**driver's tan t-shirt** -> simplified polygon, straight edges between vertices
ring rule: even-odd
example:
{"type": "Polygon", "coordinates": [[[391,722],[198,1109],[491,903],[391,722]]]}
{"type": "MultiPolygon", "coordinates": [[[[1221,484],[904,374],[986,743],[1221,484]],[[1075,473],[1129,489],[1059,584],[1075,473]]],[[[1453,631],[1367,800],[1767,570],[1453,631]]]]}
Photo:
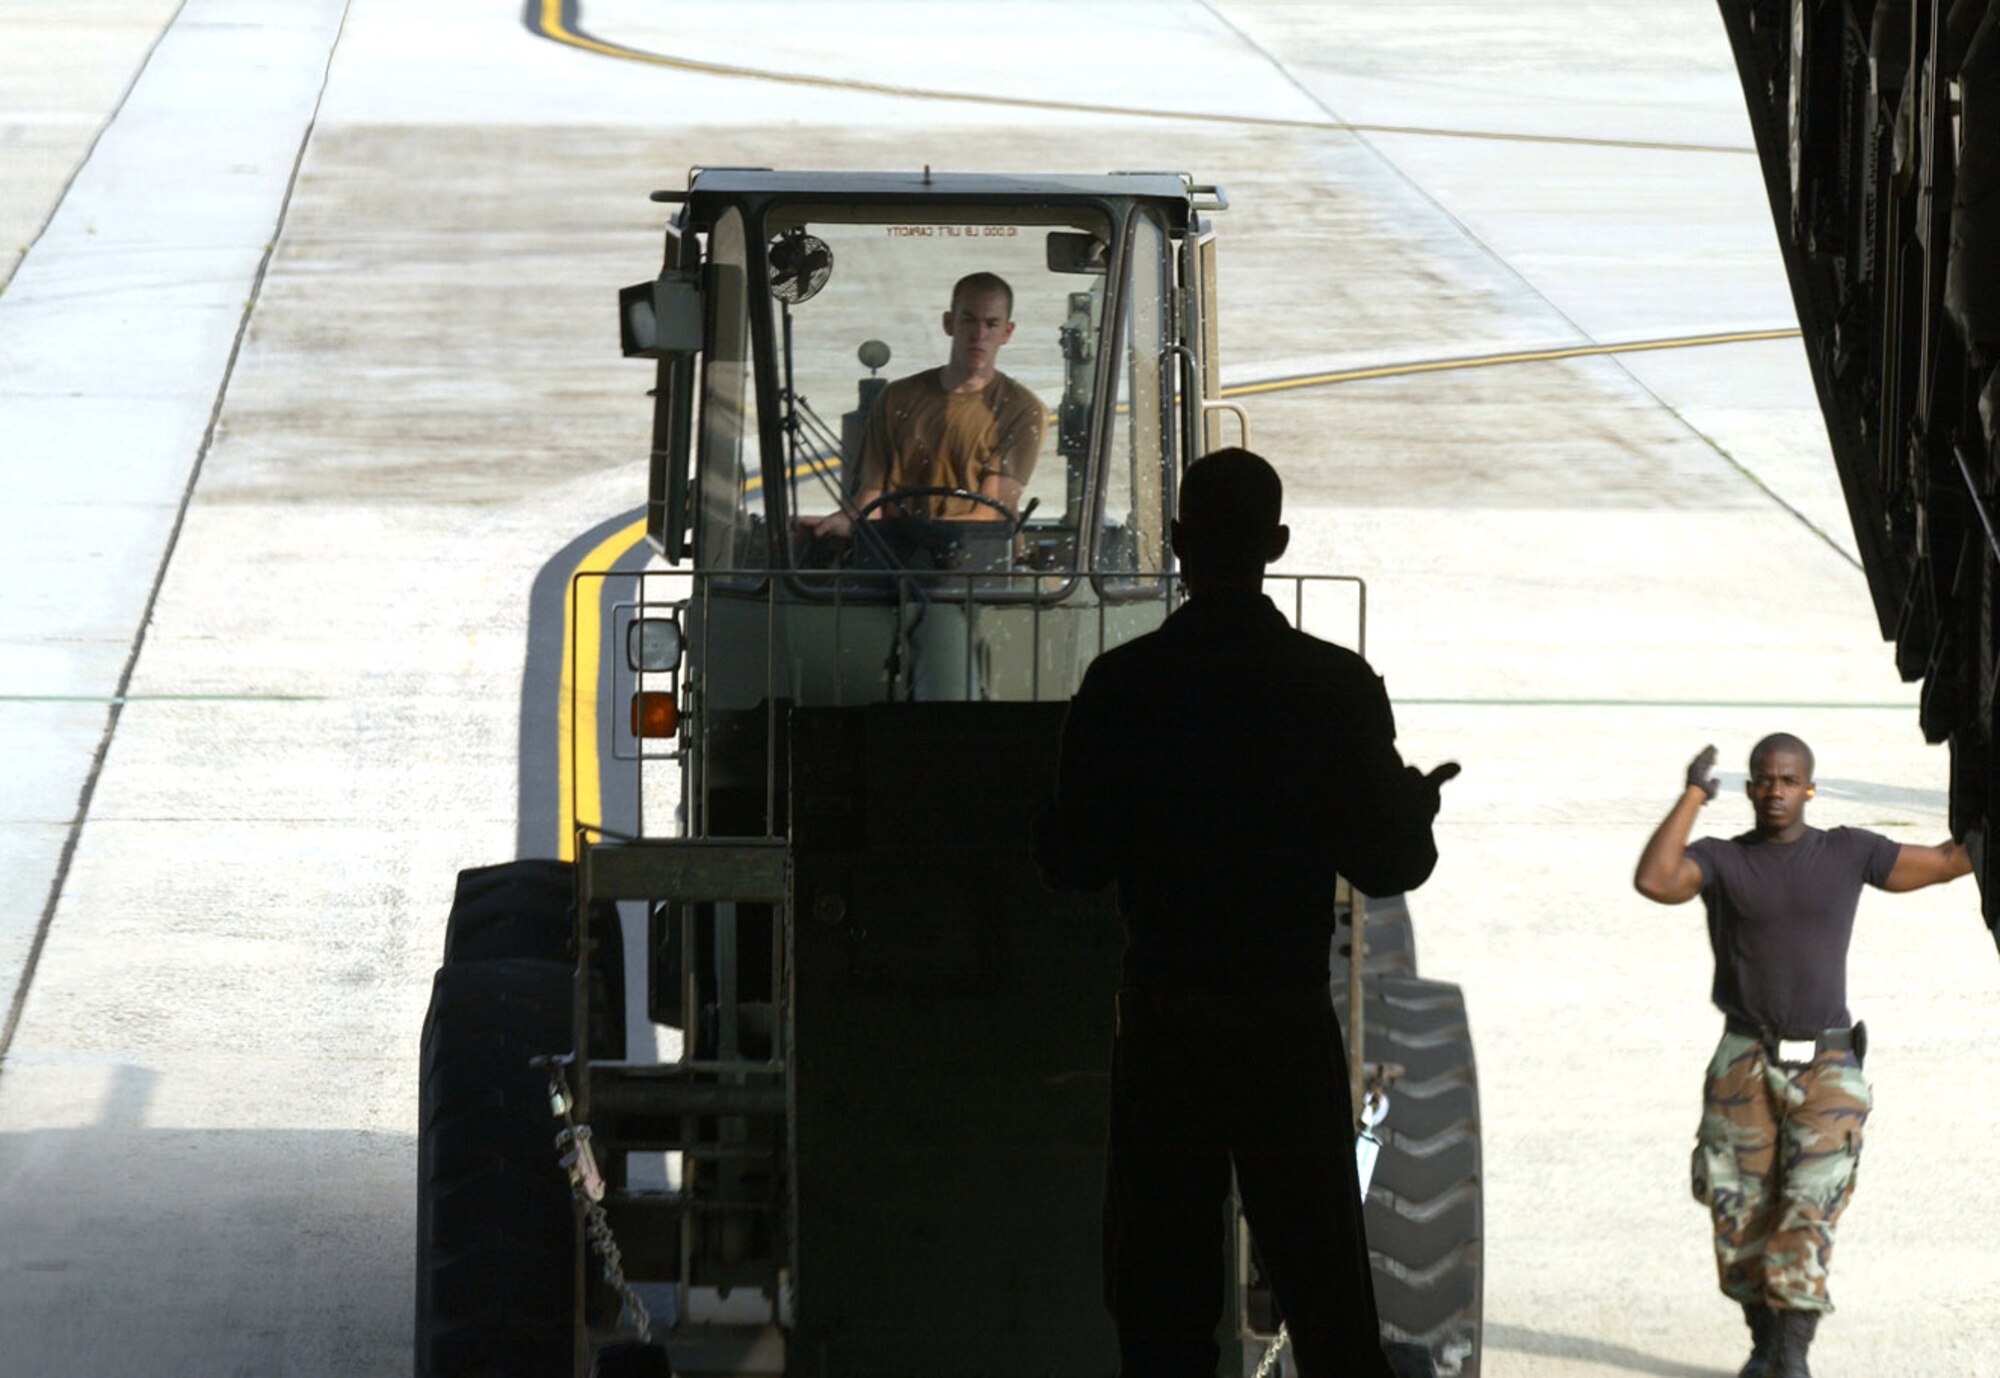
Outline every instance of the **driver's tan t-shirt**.
{"type": "MultiPolygon", "coordinates": [[[[857,491],[926,487],[959,487],[978,492],[986,478],[995,474],[1025,485],[1034,471],[1045,425],[1046,410],[1034,394],[1005,374],[996,372],[987,386],[973,393],[947,393],[936,368],[890,382],[869,414],[863,434],[857,491]]],[[[963,498],[941,497],[912,505],[931,516],[998,516],[989,507],[963,498]]]]}

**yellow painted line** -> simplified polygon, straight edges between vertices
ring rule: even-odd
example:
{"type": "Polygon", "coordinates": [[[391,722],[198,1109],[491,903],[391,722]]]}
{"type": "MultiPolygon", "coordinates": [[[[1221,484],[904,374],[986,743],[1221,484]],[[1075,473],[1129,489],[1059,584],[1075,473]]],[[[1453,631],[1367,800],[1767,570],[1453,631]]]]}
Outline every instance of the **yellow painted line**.
{"type": "Polygon", "coordinates": [[[924,88],[709,62],[643,50],[602,40],[583,32],[579,20],[580,0],[540,0],[531,29],[555,42],[608,57],[698,74],[922,100],[1144,119],[1162,119],[1244,126],[1543,144],[1606,147],[1656,151],[1755,154],[1754,146],[1618,139],[1317,120],[1138,107],[924,88]]]}
{"type": "Polygon", "coordinates": [[[1235,384],[1221,390],[1225,399],[1378,378],[1567,359],[1795,338],[1802,334],[1796,327],[1604,344],[1594,344],[1434,360],[1422,360],[1235,384]]]}
{"type": "MultiPolygon", "coordinates": [[[[822,456],[807,460],[793,467],[791,471],[791,477],[809,477],[816,474],[837,472],[840,461],[838,456],[822,456]]],[[[746,495],[760,492],[762,484],[761,475],[752,475],[743,481],[742,490],[746,495]]]]}
{"type": "Polygon", "coordinates": [[[573,570],[564,604],[562,675],[558,696],[558,856],[565,861],[575,860],[575,833],[579,816],[586,822],[602,821],[602,797],[598,746],[603,580],[581,577],[605,573],[645,536],[645,521],[642,517],[606,537],[584,555],[573,570]],[[579,618],[577,604],[587,588],[597,592],[587,599],[589,615],[579,618]]]}

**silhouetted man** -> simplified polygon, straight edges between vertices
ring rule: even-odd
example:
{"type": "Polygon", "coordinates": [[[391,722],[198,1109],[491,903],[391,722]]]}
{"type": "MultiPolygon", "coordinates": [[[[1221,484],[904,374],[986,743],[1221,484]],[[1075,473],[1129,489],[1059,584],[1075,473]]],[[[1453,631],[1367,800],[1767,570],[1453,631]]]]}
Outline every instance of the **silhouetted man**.
{"type": "Polygon", "coordinates": [[[1104,1244],[1106,1289],[1128,1378],[1213,1378],[1224,1286],[1223,1212],[1233,1163],[1245,1212],[1289,1329],[1303,1378],[1386,1374],[1363,1232],[1345,1054],[1328,993],[1336,873],[1372,895],[1417,887],[1436,864],[1430,826],[1450,764],[1425,777],[1401,762],[1384,685],[1360,656],[1292,629],[1260,589],[1266,565],[1286,549],[1280,479],[1260,456],[1234,448],[1200,458],[1185,473],[1172,540],[1189,596],[1159,630],[1102,654],[1090,667],[1065,723],[1055,808],[1038,829],[1037,856],[1051,885],[1087,889],[1115,880],[1128,935],[1113,1061],[1104,1244]]]}
{"type": "Polygon", "coordinates": [[[1871,1095],[1862,1071],[1866,1039],[1846,1007],[1846,959],[1863,883],[1895,892],[1946,882],[1969,873],[1970,859],[1957,841],[1913,847],[1861,828],[1813,829],[1802,817],[1814,790],[1812,752],[1798,737],[1780,733],[1765,737],[1751,751],[1746,789],[1754,810],[1755,828],[1733,838],[1687,840],[1697,813],[1716,793],[1713,745],[1690,762],[1682,794],[1648,841],[1635,873],[1636,889],[1665,905],[1703,898],[1715,963],[1712,999],[1725,1017],[1725,1030],[1705,1076],[1703,1115],[1692,1165],[1694,1195],[1711,1209],[1720,1290],[1742,1307],[1754,1344],[1739,1378],[1810,1378],[1806,1355],[1820,1315],[1832,1309],[1826,1285],[1836,1225],[1851,1196],[1871,1095]]]}

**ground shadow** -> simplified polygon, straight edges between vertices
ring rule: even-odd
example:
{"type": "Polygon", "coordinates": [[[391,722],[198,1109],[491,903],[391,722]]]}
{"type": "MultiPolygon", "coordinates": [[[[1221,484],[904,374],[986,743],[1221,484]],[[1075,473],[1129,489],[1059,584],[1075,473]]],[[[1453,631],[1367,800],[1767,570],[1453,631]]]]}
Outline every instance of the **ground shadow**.
{"type": "Polygon", "coordinates": [[[1666,1378],[1734,1378],[1734,1367],[1717,1368],[1651,1354],[1613,1342],[1489,1321],[1484,1325],[1483,1338],[1485,1347],[1517,1353],[1590,1362],[1611,1369],[1666,1378]]]}
{"type": "MultiPolygon", "coordinates": [[[[0,1365],[9,1378],[72,1378],[79,1374],[262,1378],[406,1374],[412,1361],[415,1144],[409,1134],[332,1130],[173,1129],[145,1127],[152,1073],[121,1067],[96,1122],[72,1128],[0,1134],[0,1365]]],[[[10,1063],[8,1078],[47,1077],[53,1069],[10,1063]]]]}

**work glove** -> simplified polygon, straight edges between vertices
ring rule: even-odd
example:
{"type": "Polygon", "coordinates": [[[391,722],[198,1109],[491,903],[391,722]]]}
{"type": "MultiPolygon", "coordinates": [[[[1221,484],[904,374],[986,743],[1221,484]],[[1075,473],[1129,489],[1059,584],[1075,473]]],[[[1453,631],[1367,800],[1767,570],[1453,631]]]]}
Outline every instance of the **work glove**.
{"type": "Polygon", "coordinates": [[[1704,802],[1711,801],[1717,796],[1718,782],[1713,772],[1718,750],[1714,745],[1708,745],[1689,764],[1686,774],[1686,783],[1702,790],[1705,796],[1704,802]]]}

